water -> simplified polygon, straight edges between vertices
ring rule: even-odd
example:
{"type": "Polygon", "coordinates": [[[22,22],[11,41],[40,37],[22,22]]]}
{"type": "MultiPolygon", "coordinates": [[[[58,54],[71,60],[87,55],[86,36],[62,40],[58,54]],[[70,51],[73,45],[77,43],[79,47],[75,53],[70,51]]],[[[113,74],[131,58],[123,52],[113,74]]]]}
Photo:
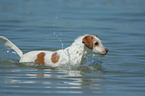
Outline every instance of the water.
{"type": "Polygon", "coordinates": [[[3,43],[0,41],[0,87],[0,95],[5,96],[46,96],[50,95],[59,96],[70,96],[74,95],[85,96],[94,96],[98,95],[105,96],[145,96],[145,31],[145,1],[143,0],[75,0],[29,0],[0,0],[0,35],[4,36],[8,38],[14,43],[25,53],[34,50],[56,50],[70,46],[74,39],[81,35],[86,34],[95,34],[99,36],[102,40],[103,44],[110,50],[108,54],[104,57],[89,55],[88,61],[85,66],[78,68],[73,67],[72,69],[64,68],[52,68],[39,65],[31,64],[27,64],[23,65],[18,63],[19,59],[19,56],[9,49],[3,46],[3,43]]]}

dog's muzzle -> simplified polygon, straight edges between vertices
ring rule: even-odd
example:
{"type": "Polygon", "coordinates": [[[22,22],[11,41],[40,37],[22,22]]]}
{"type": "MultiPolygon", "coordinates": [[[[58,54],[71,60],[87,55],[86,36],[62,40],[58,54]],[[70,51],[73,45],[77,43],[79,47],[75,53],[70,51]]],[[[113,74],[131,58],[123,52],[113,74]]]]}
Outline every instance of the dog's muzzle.
{"type": "Polygon", "coordinates": [[[109,52],[109,48],[108,50],[106,47],[104,51],[99,53],[101,55],[105,55],[109,52]]]}

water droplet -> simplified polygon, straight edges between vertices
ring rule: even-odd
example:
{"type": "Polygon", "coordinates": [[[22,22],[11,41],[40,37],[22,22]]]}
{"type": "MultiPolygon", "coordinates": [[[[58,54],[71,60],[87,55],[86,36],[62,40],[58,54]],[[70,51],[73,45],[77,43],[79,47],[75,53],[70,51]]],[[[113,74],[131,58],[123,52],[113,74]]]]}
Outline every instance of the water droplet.
{"type": "Polygon", "coordinates": [[[9,53],[9,51],[5,51],[8,53],[9,53]]]}

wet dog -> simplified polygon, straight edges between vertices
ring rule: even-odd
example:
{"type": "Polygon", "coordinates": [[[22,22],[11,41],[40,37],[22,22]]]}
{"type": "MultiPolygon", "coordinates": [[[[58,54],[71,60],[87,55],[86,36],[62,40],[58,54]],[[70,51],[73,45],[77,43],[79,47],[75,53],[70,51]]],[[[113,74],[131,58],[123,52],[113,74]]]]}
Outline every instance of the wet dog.
{"type": "Polygon", "coordinates": [[[62,64],[67,64],[69,63],[74,65],[77,64],[85,64],[87,55],[90,54],[97,54],[106,55],[109,50],[102,45],[101,41],[97,35],[93,35],[87,34],[82,36],[81,36],[76,39],[72,44],[71,46],[64,49],[58,50],[54,52],[50,51],[32,51],[25,54],[15,45],[9,40],[6,38],[2,36],[0,36],[0,40],[1,38],[5,43],[5,45],[12,49],[20,56],[20,61],[18,62],[33,62],[50,66],[54,67],[58,66],[62,64]]]}

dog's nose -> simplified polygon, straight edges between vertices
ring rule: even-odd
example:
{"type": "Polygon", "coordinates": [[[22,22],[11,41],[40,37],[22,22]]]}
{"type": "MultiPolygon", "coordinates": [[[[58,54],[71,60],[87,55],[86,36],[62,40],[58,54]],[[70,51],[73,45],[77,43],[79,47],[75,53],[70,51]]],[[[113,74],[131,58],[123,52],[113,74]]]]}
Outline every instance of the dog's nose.
{"type": "Polygon", "coordinates": [[[106,53],[110,50],[106,48],[105,48],[106,53]]]}

